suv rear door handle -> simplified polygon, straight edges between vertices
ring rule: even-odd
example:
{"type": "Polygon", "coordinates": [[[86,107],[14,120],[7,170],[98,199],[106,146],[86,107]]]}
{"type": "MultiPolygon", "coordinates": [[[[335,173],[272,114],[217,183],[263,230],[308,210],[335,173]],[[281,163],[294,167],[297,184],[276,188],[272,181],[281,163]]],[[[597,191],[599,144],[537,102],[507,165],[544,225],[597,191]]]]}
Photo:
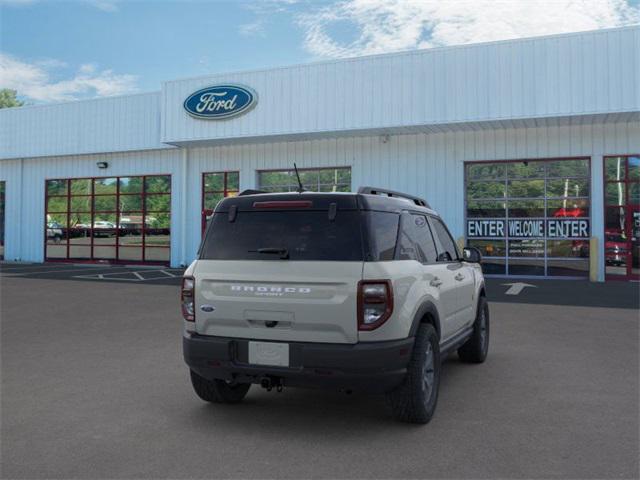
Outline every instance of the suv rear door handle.
{"type": "Polygon", "coordinates": [[[443,283],[438,277],[434,277],[430,282],[430,285],[434,287],[439,287],[443,283]]]}
{"type": "Polygon", "coordinates": [[[458,273],[458,274],[454,276],[455,280],[460,281],[464,280],[465,276],[460,273],[458,273]]]}

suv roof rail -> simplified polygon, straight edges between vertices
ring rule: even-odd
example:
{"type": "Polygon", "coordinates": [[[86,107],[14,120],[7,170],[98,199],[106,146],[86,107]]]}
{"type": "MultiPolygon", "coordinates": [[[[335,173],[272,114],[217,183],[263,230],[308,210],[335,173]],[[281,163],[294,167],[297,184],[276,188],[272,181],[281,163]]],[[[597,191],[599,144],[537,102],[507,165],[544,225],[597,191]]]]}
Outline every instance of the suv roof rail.
{"type": "Polygon", "coordinates": [[[358,189],[358,193],[360,194],[381,195],[396,198],[402,198],[414,202],[416,205],[428,208],[431,208],[429,204],[422,198],[399,192],[391,190],[376,187],[364,186],[358,189]]]}
{"type": "Polygon", "coordinates": [[[243,196],[261,194],[268,193],[270,192],[260,190],[250,189],[246,189],[242,191],[241,191],[238,196],[243,196]]]}

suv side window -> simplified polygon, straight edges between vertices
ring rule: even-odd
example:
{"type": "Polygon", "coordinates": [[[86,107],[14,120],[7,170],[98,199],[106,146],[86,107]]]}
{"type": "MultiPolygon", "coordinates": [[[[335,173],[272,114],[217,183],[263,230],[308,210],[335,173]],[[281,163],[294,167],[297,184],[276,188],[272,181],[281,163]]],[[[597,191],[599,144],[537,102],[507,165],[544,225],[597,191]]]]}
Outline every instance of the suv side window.
{"type": "Polygon", "coordinates": [[[436,259],[436,248],[427,219],[424,215],[408,213],[402,215],[402,226],[399,241],[398,260],[415,260],[424,263],[433,263],[436,259]]]}
{"type": "Polygon", "coordinates": [[[432,217],[431,220],[435,234],[439,240],[442,250],[438,256],[438,261],[445,262],[455,261],[459,259],[459,257],[456,245],[453,239],[444,225],[441,220],[432,217]]]}

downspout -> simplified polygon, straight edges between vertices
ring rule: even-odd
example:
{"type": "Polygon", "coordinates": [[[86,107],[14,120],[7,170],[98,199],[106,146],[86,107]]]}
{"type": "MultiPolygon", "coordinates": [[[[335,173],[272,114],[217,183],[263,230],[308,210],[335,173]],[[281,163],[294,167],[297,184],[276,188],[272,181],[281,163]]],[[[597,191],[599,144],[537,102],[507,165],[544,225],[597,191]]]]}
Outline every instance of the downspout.
{"type": "MultiPolygon", "coordinates": [[[[24,183],[24,158],[20,158],[19,181],[19,187],[20,189],[18,197],[20,198],[19,215],[20,220],[24,219],[24,199],[23,197],[25,192],[24,183]]],[[[18,229],[18,244],[16,250],[18,256],[14,259],[21,262],[24,255],[23,251],[25,244],[23,241],[24,236],[23,231],[28,222],[20,221],[20,226],[18,229]]],[[[44,253],[43,255],[42,261],[44,261],[44,253]]],[[[5,214],[5,223],[6,221],[6,212],[5,214]]],[[[44,234],[46,235],[46,230],[44,234]]],[[[5,207],[6,209],[6,202],[5,207]]]]}
{"type": "Polygon", "coordinates": [[[187,206],[189,199],[189,195],[187,191],[188,161],[188,148],[183,148],[181,179],[182,177],[181,194],[182,199],[181,204],[181,220],[180,224],[181,232],[181,260],[180,267],[187,267],[187,224],[188,226],[187,215],[188,210],[187,206]]]}

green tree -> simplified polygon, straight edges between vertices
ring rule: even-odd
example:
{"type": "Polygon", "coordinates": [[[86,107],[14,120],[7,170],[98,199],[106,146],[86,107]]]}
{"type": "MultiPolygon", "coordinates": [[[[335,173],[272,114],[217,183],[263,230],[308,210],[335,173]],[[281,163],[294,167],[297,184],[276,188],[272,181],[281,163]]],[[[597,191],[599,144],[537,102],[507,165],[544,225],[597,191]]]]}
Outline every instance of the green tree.
{"type": "Polygon", "coordinates": [[[4,108],[19,107],[25,103],[17,99],[17,94],[16,90],[8,89],[0,89],[0,108],[4,108]]]}

